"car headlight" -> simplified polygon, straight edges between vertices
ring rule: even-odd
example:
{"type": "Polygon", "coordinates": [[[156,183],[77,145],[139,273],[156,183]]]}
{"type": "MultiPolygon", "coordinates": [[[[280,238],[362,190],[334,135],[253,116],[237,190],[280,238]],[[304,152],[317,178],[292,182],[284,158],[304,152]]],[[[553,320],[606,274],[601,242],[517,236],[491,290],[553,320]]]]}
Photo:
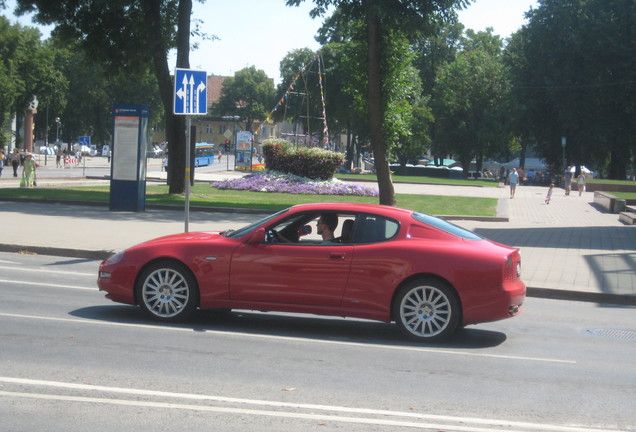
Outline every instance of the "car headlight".
{"type": "Polygon", "coordinates": [[[521,263],[520,260],[517,264],[516,268],[517,276],[520,277],[521,275],[521,263]]]}
{"type": "Polygon", "coordinates": [[[109,265],[116,264],[122,261],[124,257],[124,252],[122,251],[111,256],[104,261],[104,264],[109,265]]]}

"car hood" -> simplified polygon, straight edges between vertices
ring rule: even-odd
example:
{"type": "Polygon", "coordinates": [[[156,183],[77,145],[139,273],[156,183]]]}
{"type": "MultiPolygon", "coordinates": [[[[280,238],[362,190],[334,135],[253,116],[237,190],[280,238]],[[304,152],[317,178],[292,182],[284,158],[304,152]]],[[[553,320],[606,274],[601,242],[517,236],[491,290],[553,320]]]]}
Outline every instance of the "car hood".
{"type": "Polygon", "coordinates": [[[157,238],[139,244],[135,247],[155,245],[165,243],[186,243],[192,241],[212,241],[225,238],[220,235],[222,232],[210,231],[205,232],[201,231],[202,232],[189,232],[169,235],[157,238]]]}

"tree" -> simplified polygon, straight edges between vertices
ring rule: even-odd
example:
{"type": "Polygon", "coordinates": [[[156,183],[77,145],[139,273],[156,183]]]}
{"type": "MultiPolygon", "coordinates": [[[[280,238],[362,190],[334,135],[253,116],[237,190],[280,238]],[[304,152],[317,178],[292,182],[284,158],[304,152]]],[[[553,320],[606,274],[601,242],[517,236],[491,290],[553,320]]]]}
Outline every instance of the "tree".
{"type": "MultiPolygon", "coordinates": [[[[339,27],[344,29],[346,24],[355,21],[364,22],[366,32],[367,54],[367,95],[369,123],[381,204],[395,205],[395,194],[388,163],[388,147],[384,129],[385,121],[385,73],[382,69],[383,60],[387,58],[384,49],[391,37],[400,34],[411,36],[415,33],[432,31],[435,14],[449,11],[453,8],[469,4],[464,0],[354,0],[314,0],[315,7],[311,14],[315,16],[323,15],[329,6],[336,6],[342,23],[339,27]]],[[[287,5],[299,5],[303,0],[287,0],[287,5]]]]}
{"type": "MultiPolygon", "coordinates": [[[[59,116],[64,124],[62,138],[66,141],[71,141],[82,135],[90,135],[94,144],[106,144],[111,141],[112,125],[111,113],[113,104],[122,101],[135,104],[149,104],[149,124],[156,124],[163,116],[163,109],[155,76],[149,70],[134,81],[129,80],[124,71],[106,69],[102,63],[95,62],[74,44],[61,51],[56,61],[69,83],[70,90],[66,95],[68,103],[64,109],[51,109],[51,118],[59,116]]],[[[49,43],[64,45],[53,36],[49,43]]]]}
{"type": "MultiPolygon", "coordinates": [[[[41,43],[41,34],[37,29],[25,27],[18,25],[10,25],[7,19],[0,16],[0,52],[2,56],[0,62],[0,126],[4,130],[7,120],[15,114],[22,114],[34,95],[40,102],[39,108],[50,105],[58,109],[62,108],[66,104],[65,93],[68,87],[67,81],[58,67],[57,60],[59,52],[50,43],[41,43]]],[[[0,145],[5,145],[7,137],[0,136],[0,145]]]]}
{"type": "Polygon", "coordinates": [[[34,12],[36,21],[45,24],[55,24],[54,34],[65,40],[76,42],[97,61],[101,61],[114,70],[125,70],[132,81],[143,75],[149,64],[153,67],[165,112],[170,162],[168,176],[170,193],[182,193],[185,189],[185,121],[183,117],[173,115],[173,83],[167,59],[169,49],[177,47],[177,68],[189,68],[190,18],[193,0],[61,0],[53,2],[49,0],[17,0],[17,13],[34,12]]]}
{"type": "Polygon", "coordinates": [[[625,179],[627,165],[635,150],[636,123],[633,119],[636,111],[636,34],[633,30],[636,19],[636,3],[628,0],[540,0],[539,7],[528,12],[529,22],[514,37],[510,47],[515,90],[526,107],[527,119],[532,128],[532,135],[536,138],[538,151],[556,166],[561,161],[561,136],[567,136],[566,158],[569,162],[588,163],[602,165],[605,160],[609,160],[608,175],[612,178],[625,179]]]}
{"type": "Polygon", "coordinates": [[[245,130],[252,131],[253,127],[254,121],[265,118],[275,98],[275,91],[273,80],[267,77],[266,73],[262,70],[258,70],[253,66],[242,69],[235,73],[234,77],[229,77],[224,80],[220,98],[212,107],[212,112],[221,115],[237,115],[245,124],[245,130]]]}
{"type": "Polygon", "coordinates": [[[463,49],[454,61],[442,68],[436,82],[434,94],[434,113],[437,124],[436,138],[453,154],[460,160],[464,169],[464,177],[468,172],[468,168],[473,158],[481,159],[486,154],[493,151],[499,144],[507,142],[507,131],[505,127],[505,117],[502,109],[509,89],[508,79],[501,58],[502,42],[500,38],[492,34],[492,28],[484,32],[467,31],[467,37],[463,42],[463,49]]]}

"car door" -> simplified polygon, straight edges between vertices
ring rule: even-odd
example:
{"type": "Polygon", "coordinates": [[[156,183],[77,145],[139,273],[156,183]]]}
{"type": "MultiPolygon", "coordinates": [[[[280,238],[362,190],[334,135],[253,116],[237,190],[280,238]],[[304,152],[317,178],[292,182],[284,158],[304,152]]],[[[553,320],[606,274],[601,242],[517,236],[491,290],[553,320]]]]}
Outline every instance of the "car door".
{"type": "Polygon", "coordinates": [[[340,306],[351,269],[353,246],[346,244],[264,244],[244,244],[237,248],[233,254],[230,275],[230,295],[233,300],[256,302],[328,306],[340,306]]]}

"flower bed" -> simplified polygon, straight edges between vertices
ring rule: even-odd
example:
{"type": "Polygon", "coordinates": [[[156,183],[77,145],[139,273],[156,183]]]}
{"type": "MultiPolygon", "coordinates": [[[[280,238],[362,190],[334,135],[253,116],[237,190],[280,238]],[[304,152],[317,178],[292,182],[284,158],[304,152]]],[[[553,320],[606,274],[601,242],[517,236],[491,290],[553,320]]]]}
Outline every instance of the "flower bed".
{"type": "Polygon", "coordinates": [[[222,190],[242,190],[260,192],[272,192],[298,194],[331,195],[374,196],[378,196],[378,192],[376,189],[345,182],[335,179],[324,181],[312,180],[307,178],[284,174],[269,171],[250,174],[241,178],[211,182],[212,187],[222,190]]]}

